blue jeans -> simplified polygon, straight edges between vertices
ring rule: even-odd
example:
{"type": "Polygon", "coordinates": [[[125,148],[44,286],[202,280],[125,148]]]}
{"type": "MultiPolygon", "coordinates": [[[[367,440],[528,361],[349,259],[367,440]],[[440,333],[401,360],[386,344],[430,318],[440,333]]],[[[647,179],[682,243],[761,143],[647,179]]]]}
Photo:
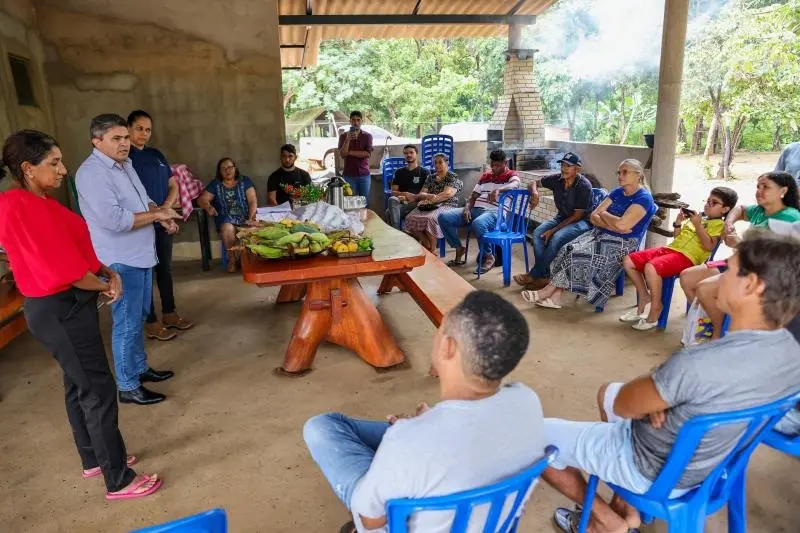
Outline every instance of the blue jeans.
{"type": "MultiPolygon", "coordinates": [[[[458,229],[470,224],[464,218],[464,214],[463,210],[450,210],[439,215],[439,224],[445,239],[451,247],[456,248],[461,247],[461,241],[459,236],[458,229]]],[[[471,211],[471,230],[474,232],[479,243],[481,243],[482,238],[486,233],[494,230],[497,220],[497,210],[490,210],[480,207],[473,207],[471,211]]],[[[482,243],[483,251],[485,255],[493,255],[492,246],[487,243],[482,243]]]]}
{"type": "Polygon", "coordinates": [[[369,201],[371,186],[371,175],[366,176],[348,177],[344,177],[345,181],[349,184],[355,196],[363,196],[367,198],[367,203],[369,201]]]}
{"type": "Polygon", "coordinates": [[[313,417],[306,422],[303,429],[304,439],[313,459],[318,465],[337,496],[344,504],[351,511],[351,498],[357,483],[368,471],[376,452],[389,425],[387,422],[353,419],[339,413],[328,413],[313,417]]]}
{"type": "Polygon", "coordinates": [[[563,227],[556,232],[551,238],[547,245],[541,237],[544,232],[554,228],[560,223],[560,219],[557,217],[541,224],[534,230],[533,237],[533,245],[535,261],[534,266],[529,273],[530,276],[536,278],[548,278],[550,265],[556,256],[559,250],[566,244],[592,228],[592,225],[585,219],[563,227]]]}
{"type": "Polygon", "coordinates": [[[139,376],[149,368],[144,346],[144,333],[143,328],[145,319],[149,313],[152,299],[152,268],[137,268],[114,262],[108,267],[120,275],[123,291],[122,297],[112,305],[112,348],[117,386],[119,391],[132,391],[141,386],[139,376]]]}

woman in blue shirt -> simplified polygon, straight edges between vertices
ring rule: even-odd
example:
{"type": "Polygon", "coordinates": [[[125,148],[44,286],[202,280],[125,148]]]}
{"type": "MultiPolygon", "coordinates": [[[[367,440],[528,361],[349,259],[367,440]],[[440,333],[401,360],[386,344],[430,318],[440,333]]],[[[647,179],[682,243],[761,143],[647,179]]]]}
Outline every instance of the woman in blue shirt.
{"type": "Polygon", "coordinates": [[[638,248],[656,209],[652,195],[643,183],[644,173],[642,165],[637,159],[626,159],[618,166],[617,175],[620,186],[612,190],[604,201],[592,212],[590,220],[595,227],[564,246],[559,252],[551,266],[552,274],[550,284],[541,291],[523,291],[522,295],[525,300],[540,307],[561,308],[561,295],[566,290],[584,297],[590,304],[603,307],[615,288],[615,282],[621,271],[623,258],[638,248]]]}
{"type": "MultiPolygon", "coordinates": [[[[199,206],[207,212],[209,216],[214,216],[216,226],[225,246],[229,250],[234,246],[236,238],[236,228],[245,225],[250,221],[255,221],[257,205],[256,191],[252,180],[246,176],[241,176],[235,163],[230,157],[222,158],[217,164],[215,179],[211,181],[198,200],[199,206]]],[[[237,253],[232,253],[231,259],[228,263],[228,272],[235,273],[238,262],[238,257],[237,253]]]]}

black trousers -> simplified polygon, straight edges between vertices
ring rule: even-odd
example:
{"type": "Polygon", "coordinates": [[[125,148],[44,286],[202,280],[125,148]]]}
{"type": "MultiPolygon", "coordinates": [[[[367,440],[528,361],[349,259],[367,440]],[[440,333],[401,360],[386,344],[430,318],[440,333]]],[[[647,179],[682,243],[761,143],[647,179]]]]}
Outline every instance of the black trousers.
{"type": "Polygon", "coordinates": [[[127,455],[125,445],[118,427],[118,410],[116,386],[108,362],[99,325],[96,293],[73,288],[51,296],[39,298],[26,298],[24,305],[24,313],[30,330],[34,337],[48,349],[62,368],[64,376],[66,410],[83,468],[88,470],[100,465],[108,492],[119,491],[132,482],[136,473],[126,465],[127,455]]]}
{"type": "MultiPolygon", "coordinates": [[[[162,314],[167,314],[175,311],[175,304],[173,288],[172,267],[173,236],[168,234],[159,224],[156,224],[155,233],[156,252],[158,260],[158,264],[153,268],[154,276],[161,300],[162,314]]],[[[147,323],[153,323],[157,321],[153,295],[153,300],[151,300],[150,312],[146,320],[147,323]]]]}

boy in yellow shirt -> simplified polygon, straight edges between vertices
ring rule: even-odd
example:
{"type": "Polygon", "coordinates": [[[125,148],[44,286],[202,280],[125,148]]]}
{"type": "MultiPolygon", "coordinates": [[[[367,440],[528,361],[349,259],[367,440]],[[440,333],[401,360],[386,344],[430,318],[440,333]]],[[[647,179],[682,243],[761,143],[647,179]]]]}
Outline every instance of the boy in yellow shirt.
{"type": "Polygon", "coordinates": [[[733,190],[726,187],[712,188],[702,214],[689,210],[681,210],[674,224],[674,239],[668,246],[639,251],[628,255],[623,261],[623,267],[637,289],[638,305],[636,310],[632,310],[620,317],[620,321],[633,323],[633,328],[640,331],[646,331],[657,327],[659,316],[663,308],[661,301],[663,278],[679,275],[683,270],[705,262],[717,245],[724,230],[724,218],[736,204],[739,195],[733,190]]]}

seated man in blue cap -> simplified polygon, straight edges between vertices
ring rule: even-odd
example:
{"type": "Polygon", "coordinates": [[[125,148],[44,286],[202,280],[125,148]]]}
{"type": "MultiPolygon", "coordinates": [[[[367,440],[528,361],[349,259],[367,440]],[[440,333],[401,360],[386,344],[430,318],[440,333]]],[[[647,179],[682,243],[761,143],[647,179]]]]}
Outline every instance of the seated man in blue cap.
{"type": "Polygon", "coordinates": [[[528,188],[532,195],[531,204],[534,208],[539,202],[539,186],[551,189],[558,214],[553,218],[540,224],[533,232],[534,265],[530,272],[514,276],[515,282],[529,290],[540,290],[549,284],[549,266],[563,246],[591,228],[589,220],[592,203],[592,184],[580,171],[582,167],[582,159],[576,154],[568,151],[559,161],[562,173],[547,176],[530,184],[528,188]]]}

